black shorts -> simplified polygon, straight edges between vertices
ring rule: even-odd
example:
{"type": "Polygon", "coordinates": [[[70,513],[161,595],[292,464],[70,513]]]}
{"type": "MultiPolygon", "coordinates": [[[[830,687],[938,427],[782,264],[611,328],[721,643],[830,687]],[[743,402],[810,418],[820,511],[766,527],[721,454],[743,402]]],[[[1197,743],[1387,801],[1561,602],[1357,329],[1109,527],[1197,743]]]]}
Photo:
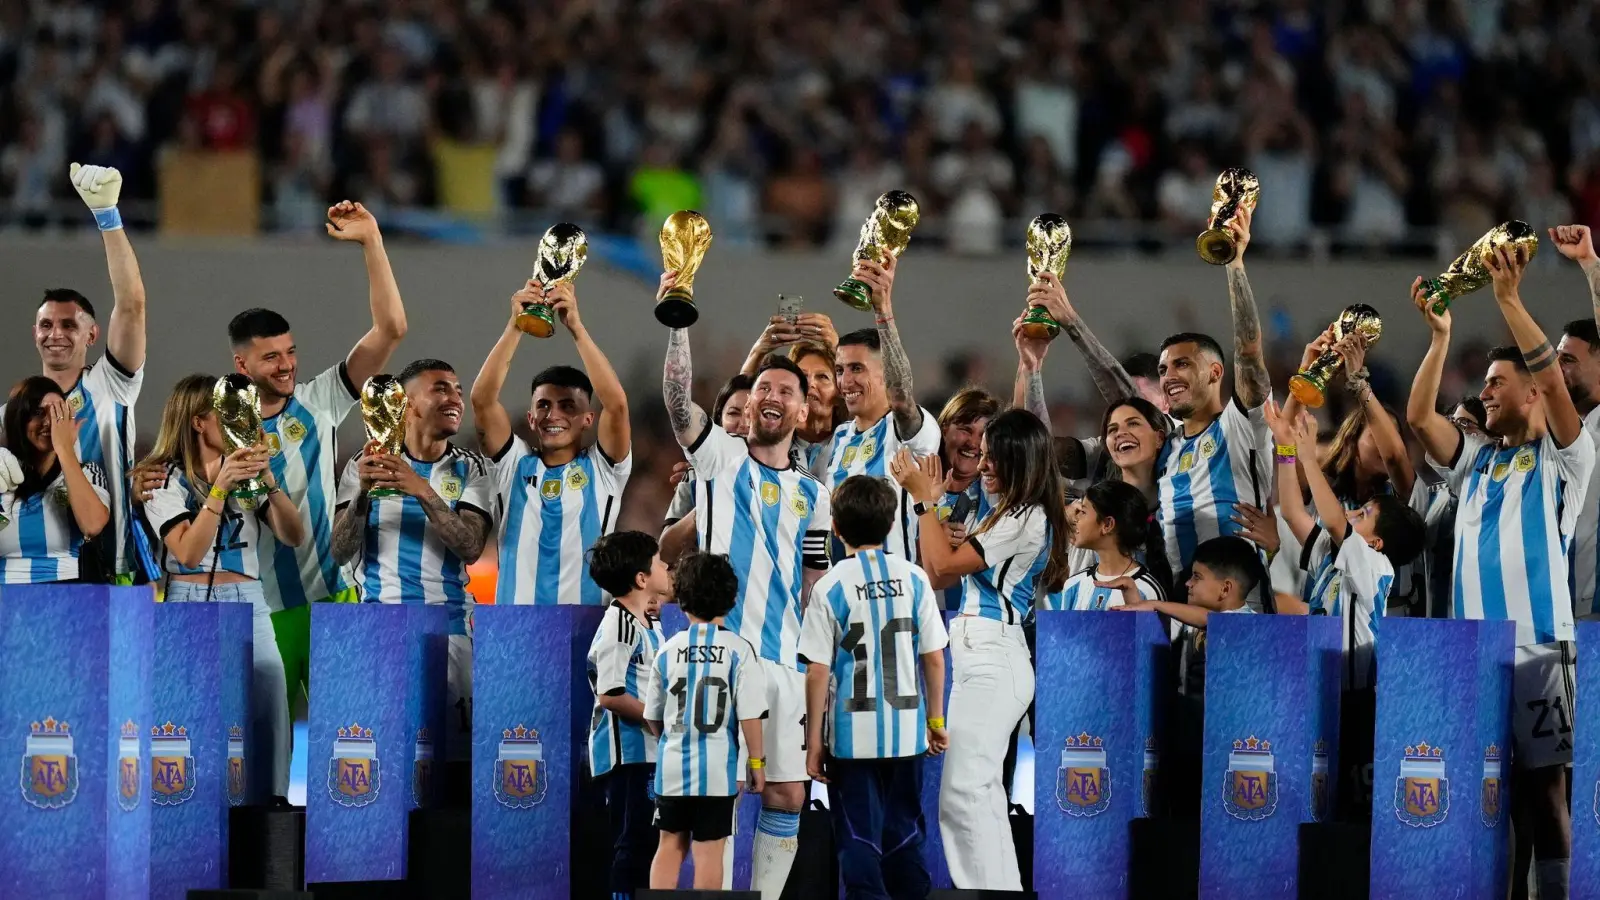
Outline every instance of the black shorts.
{"type": "Polygon", "coordinates": [[[721,840],[732,834],[735,796],[713,797],[657,796],[654,824],[659,831],[677,834],[688,833],[692,841],[701,842],[721,840]]]}

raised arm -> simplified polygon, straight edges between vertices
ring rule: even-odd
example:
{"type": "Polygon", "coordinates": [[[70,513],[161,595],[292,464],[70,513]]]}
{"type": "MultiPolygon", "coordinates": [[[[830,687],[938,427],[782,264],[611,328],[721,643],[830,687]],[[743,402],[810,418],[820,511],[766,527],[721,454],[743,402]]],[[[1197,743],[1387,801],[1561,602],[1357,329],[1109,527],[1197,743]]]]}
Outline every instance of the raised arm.
{"type": "Polygon", "coordinates": [[[1238,255],[1226,267],[1231,313],[1234,330],[1235,370],[1235,392],[1242,405],[1249,409],[1258,408],[1270,395],[1270,383],[1265,361],[1263,341],[1259,314],[1244,267],[1243,259],[1250,237],[1252,211],[1242,206],[1228,225],[1238,241],[1238,255]]]}
{"type": "MultiPolygon", "coordinates": [[[[1282,409],[1269,399],[1264,408],[1266,420],[1276,444],[1284,448],[1293,448],[1293,453],[1275,453],[1278,500],[1278,512],[1289,526],[1297,541],[1303,544],[1315,527],[1315,521],[1305,505],[1296,468],[1299,454],[1303,453],[1314,467],[1316,456],[1315,425],[1313,419],[1310,442],[1301,443],[1299,418],[1291,418],[1286,404],[1282,409]]],[[[1311,419],[1310,414],[1302,409],[1298,415],[1311,419]]]]}
{"type": "Polygon", "coordinates": [[[858,260],[852,275],[869,285],[881,350],[886,388],[897,433],[906,439],[917,433],[922,425],[922,412],[914,397],[912,367],[901,341],[894,318],[891,295],[898,261],[891,255],[884,264],[869,260],[858,260]]]}
{"type": "Polygon", "coordinates": [[[543,289],[531,279],[511,299],[511,314],[501,335],[487,357],[473,383],[470,392],[474,423],[481,453],[493,457],[500,456],[512,438],[512,423],[509,414],[500,401],[500,395],[522,335],[515,322],[525,303],[541,302],[544,297],[543,289]]]}
{"type": "MultiPolygon", "coordinates": [[[[687,329],[671,329],[663,370],[663,396],[673,433],[681,446],[687,448],[695,445],[709,426],[708,415],[692,399],[693,370],[687,329]]],[[[670,272],[662,274],[657,300],[676,282],[676,274],[670,272]]]]}
{"type": "MultiPolygon", "coordinates": [[[[1300,465],[1310,489],[1317,516],[1330,538],[1335,549],[1341,546],[1349,530],[1348,514],[1313,454],[1300,456],[1300,465]]],[[[1302,418],[1298,436],[1299,445],[1314,447],[1316,440],[1316,428],[1314,420],[1307,414],[1302,418]]],[[[1306,537],[1300,536],[1301,544],[1306,537]]]]}
{"type": "Polygon", "coordinates": [[[1053,273],[1045,272],[1041,281],[1030,288],[1027,303],[1031,306],[1042,305],[1062,327],[1063,331],[1081,352],[1096,387],[1109,405],[1138,394],[1137,386],[1118,360],[1095,336],[1070,302],[1062,284],[1053,273]]]}
{"type": "Polygon", "coordinates": [[[343,201],[328,209],[327,233],[337,239],[361,244],[369,283],[369,302],[373,323],[371,328],[354,346],[347,357],[347,372],[351,383],[359,386],[372,376],[380,373],[388,364],[392,354],[407,333],[407,323],[400,292],[384,247],[382,236],[375,218],[359,203],[343,201]]]}
{"type": "Polygon", "coordinates": [[[1415,480],[1415,471],[1407,447],[1394,419],[1377,399],[1364,375],[1365,365],[1366,338],[1354,333],[1338,343],[1333,349],[1344,359],[1349,384],[1361,403],[1366,429],[1372,434],[1397,497],[1409,497],[1415,480]]]}
{"type": "Polygon", "coordinates": [[[1519,293],[1519,286],[1531,255],[1510,247],[1500,247],[1488,256],[1487,264],[1492,276],[1497,304],[1538,388],[1550,433],[1560,447],[1567,447],[1582,434],[1582,419],[1571,398],[1558,366],[1556,353],[1539,326],[1523,305],[1519,293]]]}
{"type": "Polygon", "coordinates": [[[1448,465],[1454,461],[1462,441],[1462,431],[1437,410],[1439,389],[1449,350],[1451,315],[1447,309],[1442,315],[1432,311],[1432,299],[1423,286],[1423,278],[1417,277],[1412,286],[1412,299],[1430,328],[1430,345],[1415,377],[1407,405],[1407,421],[1430,457],[1436,462],[1448,465]]]}
{"type": "Polygon", "coordinates": [[[1600,256],[1594,250],[1591,229],[1584,225],[1564,225],[1549,229],[1549,234],[1559,253],[1579,264],[1586,278],[1591,296],[1592,311],[1596,321],[1600,326],[1600,256]]]}
{"type": "Polygon", "coordinates": [[[1052,430],[1050,414],[1042,380],[1042,369],[1050,341],[1028,338],[1022,328],[1022,318],[1018,317],[1013,324],[1013,335],[1018,354],[1018,365],[1014,388],[1013,406],[1032,412],[1042,421],[1048,432],[1052,430]]]}
{"type": "Polygon", "coordinates": [[[70,167],[70,177],[75,190],[94,215],[104,243],[114,302],[107,332],[107,350],[119,365],[131,373],[142,369],[146,356],[146,296],[138,263],[122,222],[117,206],[123,181],[121,173],[115,168],[74,164],[70,167]]]}
{"type": "Polygon", "coordinates": [[[580,318],[574,287],[569,282],[556,286],[548,296],[552,307],[574,338],[575,346],[592,384],[595,396],[603,406],[597,429],[599,446],[608,459],[619,462],[631,453],[631,427],[627,397],[614,368],[592,338],[580,318]]]}

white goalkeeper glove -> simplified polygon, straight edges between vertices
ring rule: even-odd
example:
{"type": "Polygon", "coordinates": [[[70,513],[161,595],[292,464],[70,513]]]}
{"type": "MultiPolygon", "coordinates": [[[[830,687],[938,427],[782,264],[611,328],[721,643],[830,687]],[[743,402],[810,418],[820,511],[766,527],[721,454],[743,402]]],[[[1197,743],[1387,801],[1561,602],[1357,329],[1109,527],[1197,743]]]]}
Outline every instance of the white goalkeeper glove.
{"type": "Polygon", "coordinates": [[[94,215],[100,230],[108,231],[122,229],[122,222],[117,206],[123,181],[121,173],[116,168],[72,163],[70,169],[70,178],[76,191],[94,215]]]}
{"type": "Polygon", "coordinates": [[[13,492],[24,480],[24,474],[17,458],[13,453],[4,447],[0,447],[0,493],[13,492]]]}

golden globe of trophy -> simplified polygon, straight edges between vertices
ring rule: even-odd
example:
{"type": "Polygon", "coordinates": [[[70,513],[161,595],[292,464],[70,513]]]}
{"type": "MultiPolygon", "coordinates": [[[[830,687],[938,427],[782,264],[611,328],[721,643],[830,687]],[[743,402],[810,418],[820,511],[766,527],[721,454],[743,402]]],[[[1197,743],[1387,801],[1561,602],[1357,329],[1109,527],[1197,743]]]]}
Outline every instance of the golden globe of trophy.
{"type": "MultiPolygon", "coordinates": [[[[374,451],[398,457],[404,452],[405,420],[409,400],[401,382],[391,375],[379,374],[368,378],[362,386],[360,398],[361,411],[369,445],[374,451]]],[[[401,492],[394,488],[374,487],[368,491],[368,496],[375,499],[398,496],[401,492]]]]}
{"type": "Polygon", "coordinates": [[[1526,258],[1531,261],[1537,251],[1538,239],[1536,232],[1527,222],[1513,220],[1495,226],[1452,262],[1448,268],[1438,276],[1424,281],[1423,289],[1431,299],[1431,308],[1435,315],[1442,315],[1454,299],[1480,289],[1493,281],[1487,265],[1488,256],[1503,246],[1526,250],[1526,258]]]}
{"type": "MultiPolygon", "coordinates": [[[[853,259],[884,263],[891,257],[898,258],[908,245],[910,236],[920,217],[919,207],[914,197],[906,191],[894,190],[885,193],[879,197],[872,212],[863,225],[853,259]]],[[[860,311],[872,311],[870,286],[851,276],[834,289],[835,296],[843,302],[860,311]]]]}
{"type": "MultiPolygon", "coordinates": [[[[573,280],[586,262],[588,247],[586,234],[578,226],[568,223],[560,223],[550,227],[540,240],[532,279],[547,291],[559,285],[573,280]]],[[[523,304],[522,312],[516,317],[516,327],[525,333],[538,338],[547,338],[553,334],[555,314],[550,303],[531,302],[523,304]]]]}
{"type": "MultiPolygon", "coordinates": [[[[1327,390],[1334,376],[1344,364],[1343,357],[1330,349],[1320,354],[1311,364],[1290,379],[1289,386],[1290,392],[1300,403],[1309,408],[1319,408],[1324,404],[1327,390]]],[[[1367,304],[1354,304],[1343,310],[1330,329],[1336,342],[1354,334],[1363,335],[1369,348],[1378,342],[1382,333],[1382,320],[1377,310],[1367,304]]]]}
{"type": "MultiPolygon", "coordinates": [[[[213,406],[227,455],[242,449],[256,449],[263,441],[262,419],[257,388],[247,376],[235,373],[218,379],[213,388],[213,406]]],[[[233,488],[230,495],[244,504],[253,504],[270,491],[264,480],[258,476],[242,481],[233,488]]]]}
{"type": "Polygon", "coordinates": [[[1237,240],[1225,224],[1242,208],[1253,211],[1259,198],[1259,180],[1253,172],[1243,168],[1227,168],[1219,175],[1215,184],[1208,226],[1196,239],[1196,248],[1199,255],[1205,262],[1215,265],[1227,265],[1238,256],[1237,240]]]}
{"type": "Polygon", "coordinates": [[[664,270],[677,273],[676,282],[655,305],[655,316],[660,323],[670,328],[687,328],[698,320],[698,312],[693,300],[693,284],[694,278],[712,241],[712,232],[708,221],[700,213],[690,210],[681,210],[670,215],[663,224],[659,237],[664,270]]]}
{"type": "MultiPolygon", "coordinates": [[[[1059,281],[1063,276],[1072,245],[1072,232],[1064,217],[1050,212],[1034,217],[1026,231],[1027,265],[1028,273],[1033,284],[1041,283],[1044,272],[1052,272],[1059,281]]],[[[1030,339],[1051,340],[1059,334],[1061,327],[1043,306],[1032,306],[1023,316],[1021,326],[1024,335],[1030,339]]]]}

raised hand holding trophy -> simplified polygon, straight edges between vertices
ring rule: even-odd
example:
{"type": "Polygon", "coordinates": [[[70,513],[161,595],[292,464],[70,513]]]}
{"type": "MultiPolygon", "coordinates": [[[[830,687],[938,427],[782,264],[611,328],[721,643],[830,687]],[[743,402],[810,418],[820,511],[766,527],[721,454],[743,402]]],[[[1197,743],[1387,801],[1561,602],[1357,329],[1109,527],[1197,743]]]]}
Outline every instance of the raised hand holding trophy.
{"type": "MultiPolygon", "coordinates": [[[[1344,364],[1343,358],[1331,349],[1322,353],[1307,367],[1291,378],[1289,385],[1290,392],[1300,403],[1309,408],[1320,408],[1324,403],[1328,386],[1337,372],[1344,364]]],[[[1330,328],[1336,343],[1353,334],[1362,334],[1369,349],[1378,342],[1382,333],[1382,320],[1377,310],[1367,304],[1354,304],[1344,309],[1330,328]]]]}
{"type": "Polygon", "coordinates": [[[698,320],[698,312],[693,300],[693,280],[712,241],[712,232],[708,221],[700,213],[690,210],[681,210],[670,215],[663,224],[659,237],[664,270],[677,273],[675,283],[656,304],[655,316],[660,323],[670,328],[687,328],[698,320]]]}
{"type": "MultiPolygon", "coordinates": [[[[1034,218],[1027,229],[1026,240],[1028,273],[1032,284],[1040,283],[1045,272],[1053,273],[1058,280],[1062,279],[1072,245],[1071,228],[1062,216],[1047,212],[1034,218]]],[[[1023,334],[1028,338],[1038,340],[1051,340],[1059,334],[1061,327],[1044,306],[1032,306],[1023,316],[1021,326],[1023,334]]]]}
{"type": "Polygon", "coordinates": [[[1242,168],[1227,168],[1218,176],[1214,189],[1208,228],[1196,238],[1196,251],[1205,262],[1215,265],[1227,265],[1238,256],[1237,240],[1226,226],[1241,207],[1254,212],[1259,196],[1259,180],[1252,171],[1242,168]]]}
{"type": "Polygon", "coordinates": [[[1495,226],[1452,262],[1448,268],[1438,276],[1423,282],[1424,293],[1432,298],[1432,310],[1435,315],[1442,315],[1454,299],[1478,290],[1492,282],[1492,275],[1487,266],[1487,258],[1502,246],[1525,250],[1529,262],[1534,257],[1539,243],[1536,231],[1527,223],[1516,219],[1495,226]]]}
{"type": "MultiPolygon", "coordinates": [[[[213,389],[213,405],[227,455],[242,449],[256,449],[263,441],[262,419],[257,388],[247,376],[235,373],[218,379],[213,389]]],[[[250,509],[256,501],[270,492],[263,478],[257,476],[241,482],[229,493],[250,509]]]]}
{"type": "MultiPolygon", "coordinates": [[[[540,240],[532,280],[537,283],[547,292],[553,287],[573,280],[586,262],[588,250],[587,237],[581,228],[571,223],[560,223],[550,227],[540,240]]],[[[516,318],[516,327],[525,333],[538,338],[548,338],[553,334],[555,315],[551,304],[538,302],[523,303],[522,311],[516,318]]]]}
{"type": "MultiPolygon", "coordinates": [[[[399,457],[404,451],[405,423],[408,401],[403,385],[392,375],[380,374],[368,378],[362,387],[360,400],[362,416],[368,438],[368,447],[374,451],[399,457]]],[[[398,496],[401,492],[394,488],[374,487],[368,491],[369,497],[376,499],[398,496]]]]}
{"type": "MultiPolygon", "coordinates": [[[[898,258],[908,245],[911,232],[919,221],[920,213],[917,201],[907,191],[894,190],[885,193],[878,198],[873,211],[863,225],[853,259],[884,263],[888,257],[898,258]]],[[[872,311],[870,286],[851,276],[834,289],[835,296],[843,302],[862,312],[872,311]]]]}

